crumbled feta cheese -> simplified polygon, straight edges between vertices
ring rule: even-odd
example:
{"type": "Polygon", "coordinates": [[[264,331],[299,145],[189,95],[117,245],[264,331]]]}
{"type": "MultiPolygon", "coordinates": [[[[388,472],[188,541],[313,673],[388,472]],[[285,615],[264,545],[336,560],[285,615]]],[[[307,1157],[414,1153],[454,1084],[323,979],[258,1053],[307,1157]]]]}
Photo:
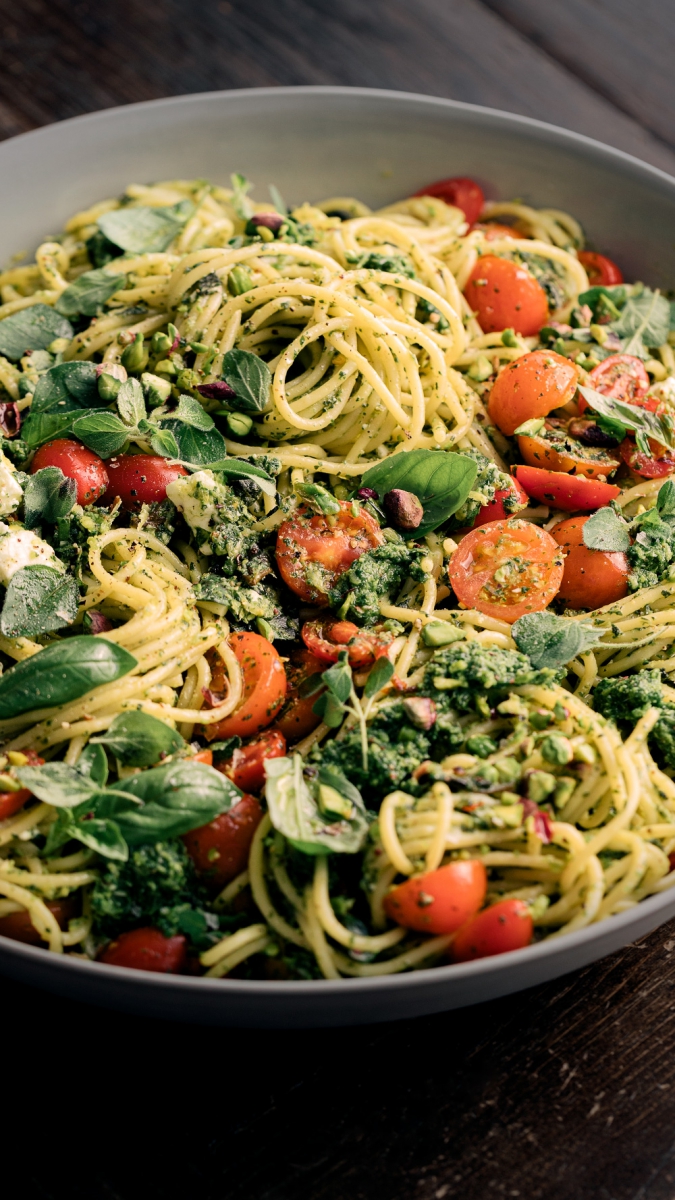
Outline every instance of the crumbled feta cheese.
{"type": "Polygon", "coordinates": [[[18,528],[10,529],[4,522],[0,522],[0,582],[6,586],[17,571],[29,565],[42,564],[62,568],[63,564],[58,560],[52,547],[31,531],[18,528]]]}
{"type": "Polygon", "coordinates": [[[190,528],[208,530],[211,523],[218,513],[222,513],[227,504],[228,492],[217,482],[209,471],[199,471],[190,476],[179,477],[167,486],[166,493],[168,498],[181,513],[190,528]]]}
{"type": "Polygon", "coordinates": [[[22,500],[23,493],[13,467],[0,450],[0,515],[4,516],[14,512],[22,500]]]}

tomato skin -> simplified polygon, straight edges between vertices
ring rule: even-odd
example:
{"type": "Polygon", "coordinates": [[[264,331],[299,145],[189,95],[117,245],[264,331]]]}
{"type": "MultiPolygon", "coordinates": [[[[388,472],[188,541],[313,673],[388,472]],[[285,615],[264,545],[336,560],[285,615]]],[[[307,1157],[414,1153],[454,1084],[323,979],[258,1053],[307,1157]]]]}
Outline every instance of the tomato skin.
{"type": "MultiPolygon", "coordinates": [[[[4,821],[18,812],[32,796],[30,790],[22,788],[14,792],[0,792],[0,821],[4,821]]],[[[23,752],[28,760],[28,766],[39,766],[44,764],[44,759],[31,749],[27,749],[23,752]]]]}
{"type": "Polygon", "coordinates": [[[573,398],[579,379],[579,368],[564,357],[552,351],[536,350],[522,356],[500,372],[491,390],[488,406],[491,420],[506,436],[512,436],[517,428],[529,419],[545,417],[554,409],[562,407],[573,398]]]}
{"type": "Polygon", "coordinates": [[[322,673],[326,669],[327,663],[304,648],[293,651],[291,662],[286,668],[288,681],[287,701],[274,726],[281,731],[290,745],[311,733],[321,722],[321,718],[313,712],[313,707],[323,690],[322,686],[310,696],[301,696],[298,689],[310,676],[322,673]]]}
{"type": "Polygon", "coordinates": [[[166,498],[166,487],[177,478],[188,475],[188,471],[178,464],[172,464],[166,459],[160,456],[138,454],[134,455],[120,454],[110,459],[107,464],[109,483],[104,499],[106,504],[112,504],[119,495],[123,508],[129,511],[139,511],[144,503],[163,502],[166,498]]]}
{"type": "MultiPolygon", "coordinates": [[[[0,917],[0,935],[27,944],[37,946],[45,946],[44,942],[32,924],[27,910],[22,910],[0,917]]],[[[46,906],[56,919],[61,929],[66,929],[69,921],[76,916],[79,908],[76,896],[69,896],[64,899],[46,902],[46,906]]]]}
{"type": "Polygon", "coordinates": [[[93,504],[105,494],[109,484],[109,475],[103,460],[80,443],[66,438],[61,438],[41,446],[34,456],[29,469],[32,474],[46,467],[59,467],[66,477],[75,481],[77,485],[77,503],[83,506],[93,504]]]}
{"type": "Polygon", "coordinates": [[[286,752],[286,739],[280,730],[276,728],[265,731],[260,737],[246,746],[235,750],[231,759],[219,764],[216,769],[230,778],[238,789],[244,792],[251,793],[260,792],[265,784],[265,761],[270,758],[283,757],[286,752]]]}
{"type": "Polygon", "coordinates": [[[512,518],[505,521],[495,521],[474,529],[462,539],[451,559],[448,572],[450,583],[462,606],[511,623],[527,613],[544,610],[557,593],[563,574],[563,557],[550,534],[527,521],[512,518]],[[527,564],[527,571],[495,589],[493,577],[497,568],[515,557],[527,564]]]}
{"type": "Polygon", "coordinates": [[[484,864],[479,860],[457,860],[424,875],[411,878],[394,888],[385,896],[384,907],[388,916],[398,924],[414,930],[436,934],[454,933],[482,905],[487,889],[487,876],[484,864]]]}
{"type": "MultiPolygon", "coordinates": [[[[287,689],[286,675],[279,655],[273,645],[262,636],[249,632],[230,633],[229,644],[242,669],[244,686],[242,701],[232,714],[216,724],[204,727],[204,735],[208,741],[237,735],[245,739],[250,738],[272,723],[283,703],[287,689]]],[[[217,656],[212,682],[214,689],[219,690],[219,682],[224,681],[224,670],[221,658],[217,656]]]]}
{"type": "Polygon", "coordinates": [[[464,962],[508,952],[526,947],[531,943],[533,932],[533,919],[528,905],[521,899],[506,899],[498,902],[472,917],[457,933],[451,947],[453,962],[464,962]]]}
{"type": "Polygon", "coordinates": [[[486,505],[482,506],[474,521],[472,529],[496,520],[504,520],[516,513],[506,513],[504,501],[511,493],[515,491],[520,507],[526,507],[529,503],[529,497],[518,480],[513,478],[513,487],[508,489],[497,489],[493,500],[486,505]]]}
{"type": "Polygon", "coordinates": [[[213,765],[213,751],[209,749],[204,749],[189,757],[188,761],[200,763],[211,766],[213,765]]]}
{"type": "Polygon", "coordinates": [[[382,631],[364,631],[352,622],[327,618],[326,620],[306,622],[302,627],[301,636],[309,651],[326,664],[337,662],[341,650],[347,648],[350,666],[355,669],[363,669],[372,665],[375,660],[385,654],[394,639],[392,634],[382,631]]]}
{"type": "Polygon", "coordinates": [[[359,508],[357,516],[353,515],[351,502],[341,502],[341,512],[334,517],[332,524],[323,516],[302,508],[279,527],[276,545],[276,561],[284,582],[305,601],[324,606],[327,604],[327,593],[341,575],[364,553],[382,544],[384,539],[377,521],[363,508],[359,508]],[[322,587],[307,579],[307,569],[312,565],[321,569],[322,587]]]}
{"type": "Polygon", "coordinates": [[[476,311],[478,322],[484,333],[502,331],[510,327],[523,336],[531,336],[537,333],[548,319],[549,309],[546,294],[540,284],[526,268],[507,259],[488,254],[479,258],[464,288],[464,294],[472,310],[476,311]]]}
{"type": "MultiPolygon", "coordinates": [[[[609,355],[589,373],[589,382],[591,387],[602,394],[627,403],[636,404],[644,397],[650,386],[650,380],[643,362],[635,356],[625,354],[609,355]]],[[[582,414],[590,406],[583,396],[579,397],[579,410],[582,414]]],[[[660,402],[654,401],[654,411],[660,402]]]]}
{"type": "Polygon", "coordinates": [[[561,522],[549,532],[565,552],[565,558],[563,580],[558,593],[558,598],[565,601],[570,607],[577,609],[585,608],[593,610],[618,601],[627,595],[630,567],[625,553],[594,550],[585,546],[583,540],[583,527],[590,517],[574,517],[561,522]]]}
{"type": "MultiPolygon", "coordinates": [[[[518,444],[520,453],[526,464],[537,467],[543,467],[554,472],[578,474],[590,479],[601,475],[606,477],[616,471],[620,464],[618,451],[605,450],[606,460],[585,458],[582,453],[576,454],[572,451],[558,449],[543,437],[536,435],[518,435],[518,444]]],[[[574,438],[570,441],[574,445],[574,438]]]]}
{"type": "Polygon", "coordinates": [[[463,211],[469,225],[473,225],[482,211],[485,201],[483,190],[474,180],[466,177],[452,177],[431,184],[414,194],[418,196],[430,196],[442,199],[447,204],[458,208],[463,211]]]}
{"type": "Polygon", "coordinates": [[[593,251],[580,251],[577,256],[587,273],[591,286],[610,286],[622,283],[624,279],[621,269],[608,257],[593,251]]]}
{"type": "Polygon", "coordinates": [[[594,510],[605,506],[620,494],[620,488],[615,485],[577,475],[572,475],[551,471],[536,467],[519,465],[513,468],[514,473],[530,497],[541,503],[570,512],[594,510]]]}
{"type": "Polygon", "coordinates": [[[511,226],[497,222],[475,223],[472,231],[479,230],[488,241],[497,240],[506,236],[518,239],[524,239],[526,236],[511,226]]]}
{"type": "Polygon", "coordinates": [[[671,450],[652,439],[648,439],[653,455],[649,456],[638,451],[635,443],[631,437],[627,436],[619,447],[619,452],[623,460],[634,474],[640,477],[649,479],[665,477],[675,473],[675,459],[671,450]]]}
{"type": "Polygon", "coordinates": [[[162,973],[179,973],[185,964],[187,952],[187,941],[183,935],[167,937],[154,927],[145,927],[123,933],[109,944],[98,957],[98,961],[111,966],[162,973]]]}
{"type": "Polygon", "coordinates": [[[264,814],[258,800],[253,795],[243,795],[240,801],[227,812],[221,814],[206,825],[183,835],[182,840],[197,870],[216,890],[220,890],[246,868],[252,839],[264,814]]]}

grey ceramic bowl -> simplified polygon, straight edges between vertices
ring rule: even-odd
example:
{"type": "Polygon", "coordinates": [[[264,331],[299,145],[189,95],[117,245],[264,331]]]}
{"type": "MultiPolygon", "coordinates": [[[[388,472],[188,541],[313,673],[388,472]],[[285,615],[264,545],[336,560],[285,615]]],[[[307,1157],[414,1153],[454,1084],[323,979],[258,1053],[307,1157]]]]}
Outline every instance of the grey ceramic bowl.
{"type": "MultiPolygon", "coordinates": [[[[657,169],[582,136],[521,117],[450,101],[393,92],[340,88],[278,88],[195,95],[110,110],[48,127],[0,144],[0,263],[21,251],[32,251],[45,234],[57,232],[72,213],[135,182],[204,176],[225,184],[234,169],[253,179],[260,199],[273,182],[291,204],[336,195],[356,195],[374,207],[393,201],[443,176],[466,175],[481,181],[489,198],[520,197],[536,205],[567,209],[582,221],[590,242],[619,261],[628,277],[669,288],[675,284],[675,180],[657,169]]],[[[63,958],[0,937],[0,970],[16,978],[74,998],[149,1015],[217,1024],[299,1027],[365,1023],[413,1016],[462,1006],[532,986],[592,962],[645,934],[675,914],[674,888],[600,924],[502,957],[390,977],[310,982],[268,983],[154,975],[63,958]]]]}

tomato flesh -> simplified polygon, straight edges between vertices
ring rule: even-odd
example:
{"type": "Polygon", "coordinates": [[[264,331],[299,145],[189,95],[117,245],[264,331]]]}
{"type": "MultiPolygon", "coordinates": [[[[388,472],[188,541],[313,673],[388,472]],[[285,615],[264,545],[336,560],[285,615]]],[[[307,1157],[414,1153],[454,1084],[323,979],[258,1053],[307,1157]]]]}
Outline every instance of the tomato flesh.
{"type": "Polygon", "coordinates": [[[424,875],[409,879],[391,890],[384,899],[384,907],[388,916],[399,925],[422,932],[437,934],[449,934],[460,928],[468,918],[479,909],[484,900],[487,889],[487,876],[484,864],[479,860],[460,860],[448,864],[424,875]]]}
{"type": "MultiPolygon", "coordinates": [[[[22,910],[0,917],[0,935],[27,944],[37,946],[45,946],[44,942],[33,925],[27,910],[22,910]]],[[[64,899],[46,902],[46,906],[56,919],[61,929],[66,929],[69,921],[77,915],[79,906],[76,896],[69,896],[64,899]]]]}
{"type": "Polygon", "coordinates": [[[505,521],[497,521],[478,527],[464,537],[450,560],[449,577],[451,585],[463,608],[474,608],[483,613],[511,623],[527,613],[544,610],[557,593],[563,574],[563,557],[553,538],[546,532],[526,521],[513,518],[505,521]]]}
{"type": "MultiPolygon", "coordinates": [[[[0,792],[0,821],[4,821],[18,812],[33,795],[27,788],[21,788],[13,792],[0,792]]],[[[27,765],[34,766],[43,765],[44,761],[34,750],[28,749],[23,752],[28,760],[27,765]]]]}
{"type": "Polygon", "coordinates": [[[341,502],[341,512],[331,519],[302,508],[279,527],[276,545],[276,558],[280,573],[287,586],[305,601],[320,605],[328,604],[327,594],[342,574],[364,553],[382,544],[384,539],[377,522],[364,508],[358,508],[355,515],[350,502],[341,502]]]}
{"type": "Polygon", "coordinates": [[[635,443],[631,437],[627,436],[621,444],[619,450],[621,457],[633,473],[643,478],[651,479],[665,477],[675,473],[675,459],[673,451],[650,438],[648,442],[652,453],[648,455],[638,451],[635,443]]]}
{"type": "Polygon", "coordinates": [[[518,239],[524,239],[526,236],[511,226],[496,222],[486,222],[484,223],[478,223],[473,226],[473,230],[480,230],[488,241],[497,240],[506,236],[518,239]]]}
{"type": "Polygon", "coordinates": [[[238,789],[244,792],[253,793],[261,791],[265,783],[265,761],[270,758],[283,757],[286,752],[286,739],[278,728],[265,731],[260,737],[246,746],[235,750],[231,759],[217,765],[216,769],[230,778],[238,789]]]}
{"type": "Polygon", "coordinates": [[[246,868],[252,839],[263,816],[263,811],[257,799],[251,795],[245,795],[229,811],[222,813],[206,825],[183,835],[183,843],[198,872],[216,889],[220,890],[246,868]]]}
{"type": "Polygon", "coordinates": [[[98,961],[111,966],[162,973],[179,973],[184,966],[187,952],[187,940],[182,934],[167,938],[156,928],[148,927],[133,930],[122,934],[109,944],[99,956],[98,961]]]}
{"type": "Polygon", "coordinates": [[[581,511],[590,511],[605,506],[620,494],[620,488],[615,485],[577,475],[572,475],[551,471],[536,467],[519,465],[513,468],[515,474],[529,496],[541,503],[570,512],[581,511]]]}
{"type": "Polygon", "coordinates": [[[544,428],[538,435],[518,435],[518,446],[525,463],[537,467],[544,467],[555,472],[578,474],[589,478],[606,477],[614,472],[620,465],[620,458],[618,450],[609,450],[599,447],[587,451],[582,443],[564,432],[566,425],[561,430],[544,428]]]}
{"type": "Polygon", "coordinates": [[[372,665],[375,660],[385,654],[394,639],[392,634],[386,631],[364,631],[352,622],[328,618],[322,621],[306,622],[302,627],[301,636],[309,651],[326,664],[338,661],[340,651],[347,648],[350,666],[355,669],[363,669],[372,665]]]}
{"type": "Polygon", "coordinates": [[[479,258],[464,288],[464,294],[472,310],[476,312],[479,325],[484,333],[502,331],[510,327],[523,336],[531,336],[537,333],[547,321],[549,312],[547,296],[540,284],[525,267],[495,255],[485,255],[479,258]]]}
{"type": "Polygon", "coordinates": [[[120,454],[107,461],[109,484],[104,497],[106,504],[112,504],[118,496],[121,500],[123,508],[128,511],[139,511],[144,503],[162,502],[166,500],[166,489],[169,484],[179,477],[188,475],[188,471],[183,467],[160,456],[138,454],[134,455],[120,454]]]}
{"type": "Polygon", "coordinates": [[[573,398],[579,379],[579,368],[564,357],[552,351],[536,350],[522,356],[500,372],[491,390],[488,407],[491,420],[506,436],[512,436],[517,428],[528,420],[547,416],[553,410],[564,406],[573,398]]]}
{"type": "Polygon", "coordinates": [[[470,919],[457,933],[450,948],[454,962],[463,962],[524,948],[531,943],[533,934],[533,919],[528,905],[521,899],[501,900],[470,919]]]}
{"type": "MultiPolygon", "coordinates": [[[[623,354],[609,356],[596,366],[589,374],[590,387],[602,394],[627,403],[635,404],[644,397],[650,386],[650,380],[643,362],[635,356],[623,354]]],[[[582,414],[589,406],[584,397],[579,397],[579,410],[582,414]]]]}
{"type": "Polygon", "coordinates": [[[505,489],[497,489],[493,500],[487,504],[482,506],[473,523],[473,528],[498,520],[508,519],[514,512],[506,512],[505,502],[514,492],[519,503],[514,511],[528,506],[529,498],[519,481],[514,477],[512,487],[505,489]]]}
{"type": "Polygon", "coordinates": [[[608,552],[587,548],[583,541],[583,527],[590,517],[574,517],[562,521],[551,530],[552,536],[565,553],[564,575],[557,597],[573,609],[596,609],[615,602],[625,597],[628,591],[628,578],[630,567],[625,552],[608,552]]]}
{"type": "MultiPolygon", "coordinates": [[[[242,669],[243,677],[243,694],[241,702],[231,715],[216,724],[204,726],[204,735],[208,741],[235,736],[249,739],[271,724],[283,704],[287,688],[286,674],[279,655],[273,645],[262,636],[249,632],[235,632],[230,635],[229,644],[242,669]]],[[[218,693],[224,689],[225,675],[222,661],[219,655],[214,660],[212,672],[212,690],[218,693]]]]}
{"type": "Polygon", "coordinates": [[[610,286],[624,282],[621,269],[608,257],[593,251],[580,251],[577,256],[587,273],[591,286],[610,286]]]}
{"type": "Polygon", "coordinates": [[[320,675],[327,667],[327,661],[319,658],[304,647],[293,651],[290,664],[286,667],[288,682],[287,701],[274,726],[282,732],[288,743],[293,743],[307,736],[320,724],[321,718],[313,712],[313,707],[324,688],[320,686],[311,695],[305,696],[300,694],[301,687],[310,677],[320,675]]]}
{"type": "Polygon", "coordinates": [[[421,196],[426,195],[441,199],[446,203],[460,209],[464,214],[469,225],[473,225],[482,211],[485,201],[483,190],[474,180],[466,177],[453,177],[435,182],[420,190],[414,195],[421,196]]]}
{"type": "Polygon", "coordinates": [[[39,448],[34,456],[30,466],[30,473],[33,474],[46,467],[58,467],[66,478],[74,480],[77,486],[77,503],[83,506],[93,504],[105,494],[109,484],[109,475],[103,460],[80,443],[63,438],[48,443],[39,448]]]}

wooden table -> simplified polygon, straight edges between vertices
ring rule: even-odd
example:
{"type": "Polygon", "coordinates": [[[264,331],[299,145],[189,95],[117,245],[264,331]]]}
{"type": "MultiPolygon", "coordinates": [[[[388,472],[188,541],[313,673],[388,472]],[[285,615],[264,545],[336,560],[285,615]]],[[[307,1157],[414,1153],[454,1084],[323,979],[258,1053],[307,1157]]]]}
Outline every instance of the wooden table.
{"type": "MultiPolygon", "coordinates": [[[[232,1032],[138,1020],[74,1005],[7,982],[2,982],[3,1180],[15,1175],[23,1198],[83,1200],[347,1200],[502,1200],[671,1200],[675,1195],[675,928],[673,924],[597,965],[542,988],[465,1011],[381,1027],[305,1033],[232,1032]]],[[[280,84],[333,83],[397,88],[458,98],[539,117],[602,139],[675,173],[675,10],[663,0],[569,0],[541,5],[541,0],[191,0],[0,0],[0,137],[105,106],[206,89],[280,84]]]]}

